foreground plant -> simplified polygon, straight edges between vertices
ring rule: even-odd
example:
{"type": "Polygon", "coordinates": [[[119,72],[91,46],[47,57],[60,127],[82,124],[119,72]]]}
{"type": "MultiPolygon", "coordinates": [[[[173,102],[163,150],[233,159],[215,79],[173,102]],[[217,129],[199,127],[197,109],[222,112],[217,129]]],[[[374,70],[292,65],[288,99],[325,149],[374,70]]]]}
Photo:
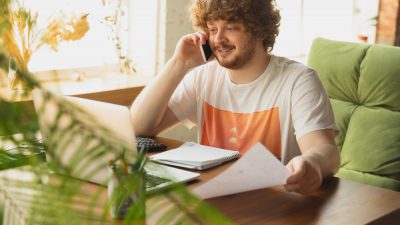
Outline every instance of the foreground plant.
{"type": "MultiPolygon", "coordinates": [[[[28,71],[24,63],[24,52],[18,46],[14,34],[14,27],[10,9],[10,2],[6,0],[0,0],[0,59],[12,56],[15,60],[17,69],[21,72],[19,77],[33,89],[41,89],[44,97],[42,106],[38,111],[46,111],[51,106],[56,106],[57,112],[51,127],[52,135],[45,136],[46,145],[37,141],[38,125],[32,108],[27,104],[14,103],[12,99],[4,99],[0,93],[0,135],[22,133],[18,136],[14,135],[3,136],[0,142],[0,155],[2,163],[7,162],[11,156],[8,150],[8,144],[34,149],[39,147],[46,152],[46,155],[53,158],[52,163],[44,164],[43,159],[32,157],[24,163],[28,165],[19,169],[18,175],[0,176],[0,193],[5,212],[11,212],[9,207],[19,213],[13,213],[7,216],[6,222],[13,222],[10,218],[17,216],[18,221],[23,224],[110,224],[115,223],[122,224],[143,224],[143,217],[137,215],[134,204],[128,207],[123,222],[110,219],[110,212],[112,205],[107,198],[107,188],[70,178],[68,175],[76,174],[98,162],[106,162],[105,157],[111,153],[115,156],[115,160],[120,160],[126,164],[142,165],[146,164],[146,158],[136,154],[128,158],[126,152],[137,152],[94,119],[91,115],[62,98],[44,89],[41,85],[28,71]],[[73,163],[68,167],[63,166],[55,151],[66,151],[76,138],[81,140],[78,147],[80,154],[74,155],[71,159],[73,163]],[[65,120],[70,122],[65,127],[65,120]]],[[[216,210],[190,193],[184,185],[177,185],[170,188],[156,191],[146,195],[146,224],[232,224],[216,210]]],[[[143,180],[128,175],[125,181],[129,190],[137,188],[143,180]]],[[[98,167],[109,166],[105,164],[96,164],[87,175],[88,177],[96,175],[98,167]]],[[[13,160],[26,157],[20,147],[17,153],[12,153],[13,160]]],[[[134,166],[132,173],[140,172],[141,166],[134,166]]],[[[9,167],[18,166],[10,162],[9,167]]],[[[27,16],[27,21],[34,19],[27,16]]],[[[72,34],[71,38],[78,38],[72,34]]],[[[7,70],[3,66],[0,70],[7,70]]]]}

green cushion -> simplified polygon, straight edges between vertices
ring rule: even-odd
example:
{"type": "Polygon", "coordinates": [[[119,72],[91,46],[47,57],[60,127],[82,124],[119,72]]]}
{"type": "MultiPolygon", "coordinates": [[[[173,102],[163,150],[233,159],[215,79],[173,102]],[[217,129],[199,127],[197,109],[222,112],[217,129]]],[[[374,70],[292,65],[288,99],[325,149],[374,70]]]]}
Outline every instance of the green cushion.
{"type": "Polygon", "coordinates": [[[336,137],[336,143],[339,149],[342,149],[346,133],[350,120],[352,114],[355,109],[358,106],[350,102],[342,101],[334,99],[331,99],[331,102],[335,117],[336,124],[339,130],[339,134],[336,137]]]}
{"type": "Polygon", "coordinates": [[[313,43],[309,57],[308,65],[316,70],[329,95],[334,112],[336,123],[340,132],[336,138],[336,142],[341,152],[341,167],[337,175],[339,177],[395,190],[400,190],[400,48],[396,47],[334,41],[321,38],[317,38],[313,43]]]}
{"type": "Polygon", "coordinates": [[[400,110],[400,48],[396,47],[376,45],[369,48],[367,54],[361,64],[361,75],[359,81],[358,95],[360,100],[360,103],[367,106],[379,106],[389,108],[393,110],[400,110]]]}
{"type": "Polygon", "coordinates": [[[400,191],[400,181],[382,176],[379,176],[352,170],[344,168],[340,168],[338,172],[335,176],[336,176],[342,179],[346,179],[366,184],[377,186],[394,190],[399,191],[400,191]]]}
{"type": "Polygon", "coordinates": [[[313,43],[308,60],[308,65],[312,68],[316,69],[330,97],[344,101],[350,101],[358,104],[358,97],[357,90],[359,79],[360,64],[368,49],[368,45],[342,42],[330,41],[318,37],[313,43]]]}
{"type": "Polygon", "coordinates": [[[341,152],[341,166],[347,169],[369,173],[376,175],[389,177],[400,181],[400,140],[399,136],[400,132],[400,113],[383,108],[378,107],[374,108],[359,106],[354,112],[352,116],[348,127],[346,137],[341,152]]]}

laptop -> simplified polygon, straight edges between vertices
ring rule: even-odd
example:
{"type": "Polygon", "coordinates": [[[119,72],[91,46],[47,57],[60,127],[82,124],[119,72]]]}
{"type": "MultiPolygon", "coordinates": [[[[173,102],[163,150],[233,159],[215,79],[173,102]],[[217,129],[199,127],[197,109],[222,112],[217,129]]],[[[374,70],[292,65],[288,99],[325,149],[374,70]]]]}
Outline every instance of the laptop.
{"type": "MultiPolygon", "coordinates": [[[[60,130],[69,129],[73,121],[72,117],[66,116],[59,118],[58,129],[54,130],[52,127],[57,116],[58,112],[62,110],[54,101],[44,101],[45,95],[43,91],[37,89],[32,91],[34,105],[39,121],[39,126],[43,139],[44,143],[55,147],[51,151],[53,155],[46,154],[46,157],[49,162],[60,163],[66,168],[80,168],[75,170],[70,170],[69,175],[75,178],[103,185],[106,185],[110,177],[110,171],[108,165],[110,160],[114,160],[121,152],[117,152],[114,148],[105,155],[95,160],[85,161],[88,155],[93,155],[96,148],[89,148],[97,145],[96,140],[86,144],[85,152],[82,152],[82,148],[83,138],[79,138],[79,133],[85,131],[77,131],[78,135],[73,138],[63,137],[65,143],[57,140],[62,140],[60,130]]],[[[89,121],[94,121],[110,131],[110,136],[114,136],[113,140],[125,141],[131,151],[136,151],[135,137],[129,109],[124,106],[69,96],[54,96],[70,103],[85,111],[88,116],[94,119],[89,119],[89,121]]],[[[154,163],[148,162],[145,167],[147,174],[147,184],[146,190],[151,191],[166,187],[176,183],[190,181],[196,179],[200,174],[154,163]]],[[[91,128],[99,127],[92,123],[91,128]]],[[[91,124],[89,122],[84,124],[91,124]]]]}

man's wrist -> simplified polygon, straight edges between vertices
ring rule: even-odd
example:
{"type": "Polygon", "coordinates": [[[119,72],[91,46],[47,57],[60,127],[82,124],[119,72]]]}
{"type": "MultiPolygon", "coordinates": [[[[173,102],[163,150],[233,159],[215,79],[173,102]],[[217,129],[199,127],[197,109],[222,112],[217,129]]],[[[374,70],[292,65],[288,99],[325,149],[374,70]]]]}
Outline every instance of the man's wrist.
{"type": "Polygon", "coordinates": [[[327,177],[334,175],[337,171],[340,165],[340,156],[338,155],[338,151],[336,146],[331,144],[322,144],[306,150],[302,155],[302,156],[307,158],[307,161],[312,162],[314,162],[314,164],[317,164],[322,177],[324,178],[327,177]]]}
{"type": "Polygon", "coordinates": [[[171,58],[171,62],[173,66],[174,67],[179,71],[184,74],[185,74],[191,70],[194,66],[192,66],[190,60],[187,59],[183,59],[175,56],[171,58]]]}
{"type": "Polygon", "coordinates": [[[311,153],[307,153],[300,156],[302,157],[304,161],[306,161],[308,165],[314,169],[314,170],[318,175],[321,179],[321,181],[324,177],[323,168],[322,162],[323,163],[317,155],[311,153]]]}

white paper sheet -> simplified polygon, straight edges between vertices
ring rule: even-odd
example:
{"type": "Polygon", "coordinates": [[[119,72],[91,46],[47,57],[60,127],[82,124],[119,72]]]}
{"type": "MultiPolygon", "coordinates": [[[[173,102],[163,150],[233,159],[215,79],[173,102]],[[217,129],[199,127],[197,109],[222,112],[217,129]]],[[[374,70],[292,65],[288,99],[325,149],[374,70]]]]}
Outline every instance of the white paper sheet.
{"type": "Polygon", "coordinates": [[[260,143],[256,143],[251,149],[229,168],[207,182],[194,189],[193,192],[203,199],[227,195],[279,185],[284,184],[290,173],[282,163],[260,143]]]}

